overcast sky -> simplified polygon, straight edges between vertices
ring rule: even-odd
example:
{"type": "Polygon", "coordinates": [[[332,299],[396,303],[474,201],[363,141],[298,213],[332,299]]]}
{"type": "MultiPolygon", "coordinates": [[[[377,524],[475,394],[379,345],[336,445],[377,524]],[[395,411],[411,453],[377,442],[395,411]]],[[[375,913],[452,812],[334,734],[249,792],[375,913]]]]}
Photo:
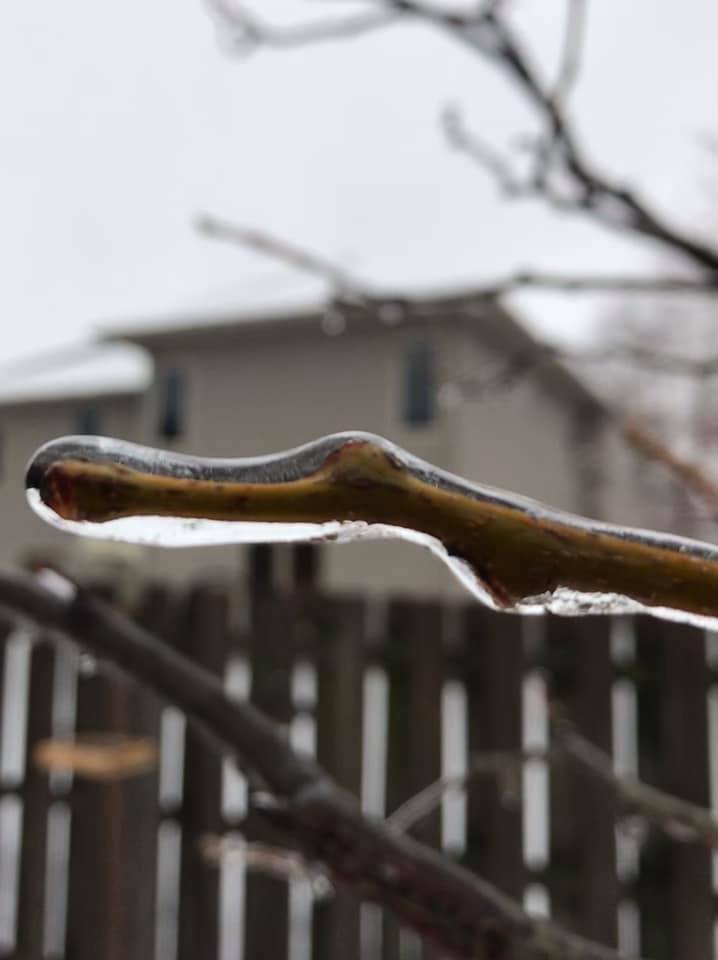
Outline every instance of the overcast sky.
{"type": "MultiPolygon", "coordinates": [[[[531,124],[531,117],[501,74],[444,37],[421,25],[395,28],[356,40],[288,52],[262,51],[243,61],[224,54],[202,0],[128,0],[115,5],[91,0],[5,0],[0,6],[0,211],[0,297],[4,360],[83,339],[106,324],[269,303],[309,295],[314,285],[265,259],[205,240],[193,231],[192,218],[202,210],[275,231],[321,252],[374,282],[404,288],[484,282],[517,266],[594,270],[651,266],[653,250],[573,220],[562,220],[535,203],[506,206],[482,172],[446,147],[437,119],[444,103],[458,103],[475,129],[502,146],[531,124]]],[[[588,41],[574,108],[590,152],[607,170],[626,175],[678,222],[710,225],[718,164],[699,144],[701,134],[716,133],[718,5],[712,0],[595,0],[590,5],[588,41]]],[[[565,5],[557,0],[516,1],[515,15],[549,70],[555,62],[565,5]]],[[[552,333],[584,329],[592,309],[580,300],[533,296],[519,303],[529,321],[552,333]]],[[[329,3],[260,1],[264,17],[300,11],[321,16],[329,3]]]]}

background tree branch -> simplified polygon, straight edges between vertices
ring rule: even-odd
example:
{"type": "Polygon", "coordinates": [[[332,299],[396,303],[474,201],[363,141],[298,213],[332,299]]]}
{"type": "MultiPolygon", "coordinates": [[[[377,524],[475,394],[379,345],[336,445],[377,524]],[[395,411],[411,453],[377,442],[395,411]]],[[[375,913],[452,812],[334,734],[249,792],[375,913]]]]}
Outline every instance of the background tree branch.
{"type": "Polygon", "coordinates": [[[220,679],[202,669],[89,593],[54,574],[51,590],[32,575],[4,574],[0,576],[0,605],[14,615],[25,618],[44,628],[58,631],[102,659],[107,660],[184,711],[190,723],[200,728],[224,755],[232,756],[248,772],[261,777],[273,797],[259,809],[309,861],[327,865],[333,878],[360,897],[390,909],[407,925],[450,955],[461,958],[562,958],[566,960],[617,960],[617,952],[580,938],[547,921],[529,916],[519,905],[445,856],[362,815],[354,798],[342,791],[312,759],[293,750],[280,728],[248,703],[227,698],[220,679]]]}
{"type": "Polygon", "coordinates": [[[538,196],[562,212],[580,213],[611,228],[639,234],[655,241],[665,249],[683,257],[698,270],[698,277],[713,285],[718,267],[718,248],[665,218],[647,200],[625,183],[600,171],[584,150],[566,108],[567,93],[575,83],[580,61],[580,43],[585,17],[585,5],[577,0],[570,0],[564,47],[556,83],[552,86],[543,81],[524,42],[510,22],[500,2],[482,3],[474,13],[455,12],[412,0],[376,0],[372,5],[376,19],[371,19],[371,10],[353,26],[350,19],[331,23],[309,20],[300,28],[282,28],[257,22],[244,6],[236,8],[225,0],[213,0],[213,8],[221,13],[221,21],[230,36],[238,31],[253,47],[282,45],[288,29],[292,44],[357,36],[367,29],[379,29],[405,18],[422,21],[448,34],[478,56],[497,66],[534,110],[544,132],[528,139],[534,159],[528,176],[517,174],[509,161],[470,132],[455,108],[447,130],[451,142],[490,172],[507,197],[538,196]]]}

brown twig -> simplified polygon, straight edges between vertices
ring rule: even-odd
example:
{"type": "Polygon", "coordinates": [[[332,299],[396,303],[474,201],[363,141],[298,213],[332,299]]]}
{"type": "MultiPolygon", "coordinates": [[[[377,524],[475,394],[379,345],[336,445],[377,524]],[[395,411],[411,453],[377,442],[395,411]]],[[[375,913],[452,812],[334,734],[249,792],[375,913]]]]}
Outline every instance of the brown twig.
{"type": "Polygon", "coordinates": [[[313,760],[294,751],[276,724],[247,703],[227,698],[220,680],[82,589],[49,590],[29,574],[1,574],[0,579],[0,605],[46,629],[57,630],[118,667],[183,710],[191,723],[204,731],[224,754],[234,757],[248,771],[263,778],[276,800],[260,810],[284,833],[309,861],[327,865],[333,878],[364,900],[373,901],[394,912],[400,921],[437,945],[444,952],[458,958],[515,958],[528,956],[591,960],[617,960],[617,952],[574,935],[549,922],[528,916],[518,904],[446,857],[363,816],[354,798],[342,791],[313,760]]]}
{"type": "Polygon", "coordinates": [[[684,487],[698,497],[711,508],[713,518],[718,517],[718,485],[711,478],[700,464],[679,455],[661,440],[650,433],[634,420],[627,420],[623,426],[623,434],[628,443],[641,454],[644,458],[660,464],[668,469],[675,478],[679,479],[684,487]]]}
{"type": "Polygon", "coordinates": [[[401,833],[409,831],[428,816],[439,806],[446,795],[455,792],[463,792],[474,780],[487,776],[497,779],[505,788],[504,793],[513,799],[517,793],[520,801],[520,786],[517,791],[517,783],[525,764],[533,761],[546,762],[555,758],[552,752],[538,748],[524,751],[504,751],[486,752],[472,758],[467,772],[438,779],[400,805],[386,820],[388,826],[401,833]]]}
{"type": "MultiPolygon", "coordinates": [[[[598,347],[572,351],[545,344],[519,351],[497,369],[481,377],[450,378],[441,385],[446,389],[458,389],[462,397],[477,398],[509,388],[544,365],[559,362],[594,364],[615,361],[643,368],[657,374],[706,380],[718,374],[718,356],[695,358],[624,342],[615,342],[598,347]]],[[[324,279],[334,292],[336,303],[355,306],[382,319],[386,311],[399,312],[402,318],[427,313],[427,303],[404,296],[386,297],[370,292],[362,280],[346,272],[332,261],[265,231],[245,227],[205,215],[197,219],[197,227],[206,235],[251,249],[324,279]]],[[[476,305],[521,288],[553,288],[568,292],[592,290],[639,293],[664,291],[715,295],[718,291],[718,275],[694,279],[678,275],[647,277],[546,274],[529,271],[520,271],[462,296],[463,311],[470,313],[476,305]]],[[[613,415],[628,443],[642,455],[663,465],[678,480],[708,504],[712,514],[718,514],[718,490],[702,468],[679,457],[664,443],[650,436],[635,423],[625,424],[622,411],[613,415]]]]}
{"type": "Polygon", "coordinates": [[[718,850],[718,822],[708,810],[633,778],[615,775],[611,758],[563,721],[553,724],[553,745],[547,749],[539,748],[522,751],[508,751],[483,754],[473,758],[466,773],[437,780],[402,804],[387,820],[387,825],[400,832],[408,831],[432,813],[449,793],[465,791],[476,779],[488,776],[520,782],[521,773],[526,763],[537,762],[552,765],[571,759],[594,777],[610,787],[625,812],[641,816],[674,839],[686,843],[699,843],[718,850]]]}
{"type": "Polygon", "coordinates": [[[684,842],[701,843],[711,848],[718,848],[718,823],[708,810],[633,778],[616,776],[610,757],[603,752],[564,721],[552,724],[553,733],[559,750],[568,755],[593,776],[609,786],[623,806],[629,811],[641,815],[674,839],[684,842]]]}

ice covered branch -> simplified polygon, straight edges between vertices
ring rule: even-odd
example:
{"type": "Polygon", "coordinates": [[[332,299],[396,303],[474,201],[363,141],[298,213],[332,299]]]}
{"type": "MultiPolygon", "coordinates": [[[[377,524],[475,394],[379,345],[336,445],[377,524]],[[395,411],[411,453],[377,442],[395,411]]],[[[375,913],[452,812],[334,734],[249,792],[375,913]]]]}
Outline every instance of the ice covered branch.
{"type": "Polygon", "coordinates": [[[714,627],[718,624],[718,548],[700,542],[588,520],[509,493],[482,486],[447,473],[415,457],[379,436],[344,432],[284,453],[251,459],[217,460],[190,457],[105,438],[66,438],[42,446],[30,464],[27,479],[30,502],[43,517],[61,528],[94,537],[179,546],[253,541],[340,540],[392,536],[418,543],[434,551],[480,600],[497,609],[516,612],[607,613],[645,612],[714,627]]]}
{"type": "Polygon", "coordinates": [[[617,960],[616,952],[584,940],[545,921],[529,917],[516,903],[446,857],[363,816],[354,798],[342,791],[310,758],[293,750],[280,727],[247,703],[227,698],[220,680],[88,593],[61,580],[62,590],[50,590],[31,575],[0,574],[0,605],[16,616],[27,618],[44,628],[60,632],[103,660],[107,660],[184,711],[190,723],[200,728],[223,754],[234,758],[249,772],[260,776],[275,800],[261,810],[308,862],[326,865],[332,878],[362,899],[380,904],[447,954],[459,958],[516,958],[530,956],[555,960],[617,960]]]}
{"type": "MultiPolygon", "coordinates": [[[[679,273],[650,274],[570,273],[528,270],[520,270],[479,283],[465,299],[479,301],[502,296],[521,289],[543,289],[572,294],[587,293],[625,294],[677,293],[705,296],[718,296],[718,274],[694,277],[679,273]]],[[[297,243],[263,229],[242,225],[203,213],[196,220],[196,228],[206,236],[242,247],[272,258],[289,266],[324,280],[335,295],[379,312],[386,302],[394,302],[397,298],[372,290],[365,280],[348,272],[340,264],[297,243]]],[[[422,300],[412,304],[411,298],[400,297],[410,310],[422,309],[422,300]]]]}

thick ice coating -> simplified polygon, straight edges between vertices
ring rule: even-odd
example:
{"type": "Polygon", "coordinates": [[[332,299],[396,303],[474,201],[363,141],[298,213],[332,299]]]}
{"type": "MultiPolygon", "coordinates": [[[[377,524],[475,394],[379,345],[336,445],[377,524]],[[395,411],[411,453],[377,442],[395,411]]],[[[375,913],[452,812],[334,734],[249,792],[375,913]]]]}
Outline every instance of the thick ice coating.
{"type": "Polygon", "coordinates": [[[550,610],[563,614],[649,612],[659,616],[718,628],[718,549],[705,543],[587,520],[520,496],[475,484],[426,463],[379,436],[358,432],[332,435],[282,453],[245,459],[213,459],[187,456],[102,437],[69,437],[50,442],[37,451],[27,469],[28,499],[34,510],[53,525],[80,535],[171,547],[246,542],[311,541],[395,537],[416,542],[434,551],[479,599],[497,609],[533,613],[550,610]]]}

